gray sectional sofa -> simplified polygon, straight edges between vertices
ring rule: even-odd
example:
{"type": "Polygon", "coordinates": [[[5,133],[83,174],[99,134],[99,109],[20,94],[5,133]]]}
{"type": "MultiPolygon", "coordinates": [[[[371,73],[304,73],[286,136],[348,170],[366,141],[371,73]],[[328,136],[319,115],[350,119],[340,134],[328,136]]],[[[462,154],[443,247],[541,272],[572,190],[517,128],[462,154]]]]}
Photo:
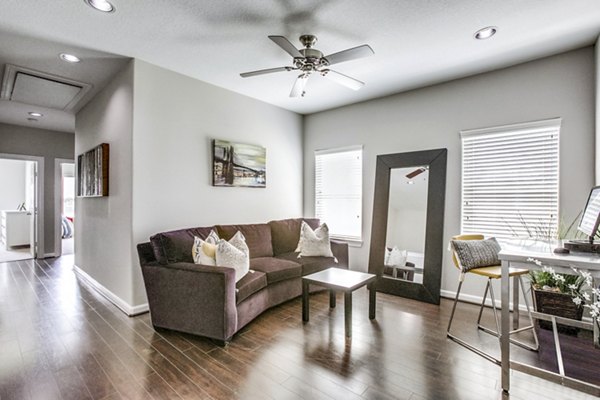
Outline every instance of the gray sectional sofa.
{"type": "Polygon", "coordinates": [[[299,239],[301,221],[305,221],[314,229],[320,224],[317,219],[299,219],[273,221],[262,224],[222,225],[184,229],[156,234],[150,238],[150,242],[138,244],[137,248],[147,294],[153,326],[209,337],[225,345],[233,335],[267,309],[301,295],[302,290],[301,277],[330,267],[348,268],[348,244],[332,241],[331,247],[337,263],[330,257],[299,257],[295,250],[299,239]],[[234,269],[194,264],[191,251],[195,236],[205,239],[213,228],[221,238],[228,240],[239,230],[243,233],[250,251],[250,272],[236,283],[234,269]]]}

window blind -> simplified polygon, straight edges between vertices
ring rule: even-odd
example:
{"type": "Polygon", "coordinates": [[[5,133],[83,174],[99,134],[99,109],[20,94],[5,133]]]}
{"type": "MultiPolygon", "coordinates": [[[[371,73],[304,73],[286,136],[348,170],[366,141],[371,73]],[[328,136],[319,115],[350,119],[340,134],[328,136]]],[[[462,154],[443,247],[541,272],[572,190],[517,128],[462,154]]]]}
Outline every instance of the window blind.
{"type": "Polygon", "coordinates": [[[559,135],[561,119],[554,119],[521,124],[466,131],[461,131],[462,145],[462,233],[478,233],[502,238],[515,237],[547,238],[555,235],[558,228],[559,152],[559,135]]]}
{"type": "Polygon", "coordinates": [[[340,239],[358,241],[362,240],[362,146],[354,147],[316,151],[315,156],[315,214],[322,222],[326,222],[329,228],[331,236],[340,239]]]}

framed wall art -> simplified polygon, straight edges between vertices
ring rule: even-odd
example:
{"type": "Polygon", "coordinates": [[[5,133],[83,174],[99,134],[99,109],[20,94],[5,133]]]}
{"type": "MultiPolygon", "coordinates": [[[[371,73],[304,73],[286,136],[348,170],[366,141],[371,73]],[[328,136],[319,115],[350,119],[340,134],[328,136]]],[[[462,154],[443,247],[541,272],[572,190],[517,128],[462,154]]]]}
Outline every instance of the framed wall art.
{"type": "Polygon", "coordinates": [[[257,145],[243,144],[214,139],[213,142],[213,186],[247,187],[266,188],[266,148],[257,145]]]}
{"type": "Polygon", "coordinates": [[[77,197],[97,197],[108,196],[109,192],[109,144],[103,143],[78,156],[77,161],[77,197]]]}

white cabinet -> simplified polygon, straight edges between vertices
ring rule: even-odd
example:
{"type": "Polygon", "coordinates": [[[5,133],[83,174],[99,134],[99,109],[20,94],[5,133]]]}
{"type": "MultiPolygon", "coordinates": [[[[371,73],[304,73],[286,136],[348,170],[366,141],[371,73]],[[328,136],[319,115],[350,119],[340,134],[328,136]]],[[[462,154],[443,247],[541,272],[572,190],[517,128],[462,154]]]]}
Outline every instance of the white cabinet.
{"type": "Polygon", "coordinates": [[[30,245],[31,221],[32,216],[31,212],[25,211],[6,211],[1,211],[1,241],[6,244],[6,247],[30,245]]]}

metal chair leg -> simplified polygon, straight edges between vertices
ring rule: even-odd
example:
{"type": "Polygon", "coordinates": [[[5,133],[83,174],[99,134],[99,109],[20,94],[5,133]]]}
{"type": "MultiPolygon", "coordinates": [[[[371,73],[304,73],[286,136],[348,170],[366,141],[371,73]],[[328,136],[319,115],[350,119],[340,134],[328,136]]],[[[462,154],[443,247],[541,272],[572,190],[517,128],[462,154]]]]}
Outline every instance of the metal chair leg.
{"type": "Polygon", "coordinates": [[[483,329],[482,325],[481,324],[481,320],[485,304],[485,302],[487,298],[488,291],[491,283],[491,279],[488,279],[485,290],[482,300],[481,304],[477,321],[477,325],[479,329],[483,329]]]}
{"type": "Polygon", "coordinates": [[[450,336],[450,330],[458,301],[463,282],[463,277],[461,276],[457,290],[450,317],[447,329],[447,335],[450,336]]]}

